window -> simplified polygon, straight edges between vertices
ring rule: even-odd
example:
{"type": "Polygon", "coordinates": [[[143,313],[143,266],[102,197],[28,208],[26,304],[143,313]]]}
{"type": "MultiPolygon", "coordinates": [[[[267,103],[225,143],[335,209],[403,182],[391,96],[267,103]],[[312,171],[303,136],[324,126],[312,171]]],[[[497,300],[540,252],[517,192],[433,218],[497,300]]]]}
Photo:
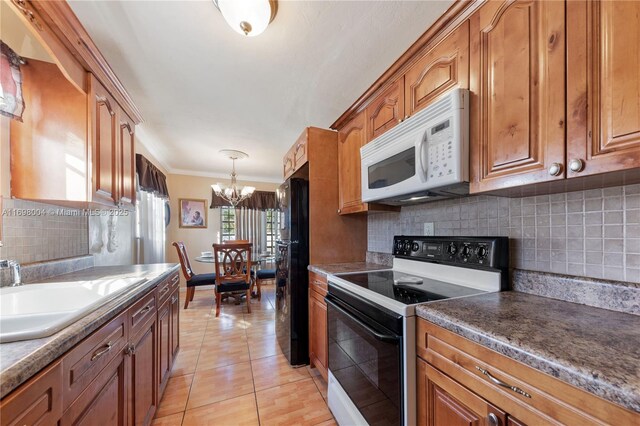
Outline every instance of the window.
{"type": "Polygon", "coordinates": [[[232,240],[236,239],[235,218],[235,209],[230,206],[220,206],[221,218],[221,241],[225,241],[232,240]]]}
{"type": "Polygon", "coordinates": [[[277,210],[270,209],[266,211],[266,251],[271,255],[275,254],[275,243],[279,237],[278,214],[277,210]]]}

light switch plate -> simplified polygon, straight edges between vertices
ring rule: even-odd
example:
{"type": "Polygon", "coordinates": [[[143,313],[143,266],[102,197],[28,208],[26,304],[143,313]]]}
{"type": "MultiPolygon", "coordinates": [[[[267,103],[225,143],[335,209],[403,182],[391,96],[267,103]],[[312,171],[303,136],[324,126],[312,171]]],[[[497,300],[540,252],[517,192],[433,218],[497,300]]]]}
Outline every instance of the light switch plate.
{"type": "Polygon", "coordinates": [[[433,236],[434,234],[434,223],[432,222],[425,222],[424,225],[424,235],[427,236],[433,236]]]}

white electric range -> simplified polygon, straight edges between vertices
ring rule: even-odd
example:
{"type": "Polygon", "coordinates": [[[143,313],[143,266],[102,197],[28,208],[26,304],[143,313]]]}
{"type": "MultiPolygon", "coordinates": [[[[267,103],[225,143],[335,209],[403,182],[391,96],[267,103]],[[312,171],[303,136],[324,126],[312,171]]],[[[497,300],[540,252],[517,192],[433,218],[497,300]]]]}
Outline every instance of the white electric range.
{"type": "Polygon", "coordinates": [[[394,256],[393,267],[385,270],[329,275],[327,301],[329,368],[328,404],[340,426],[375,424],[380,425],[412,425],[416,423],[416,354],[415,350],[416,306],[422,303],[504,290],[508,288],[508,237],[423,237],[395,236],[394,241],[394,256]]]}

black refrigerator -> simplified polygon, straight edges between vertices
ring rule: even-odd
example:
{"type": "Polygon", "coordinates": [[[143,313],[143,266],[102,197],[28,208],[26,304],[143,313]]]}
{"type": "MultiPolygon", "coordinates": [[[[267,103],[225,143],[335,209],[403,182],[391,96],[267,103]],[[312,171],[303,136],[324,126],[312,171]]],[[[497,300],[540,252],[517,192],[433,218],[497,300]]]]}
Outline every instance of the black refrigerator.
{"type": "Polygon", "coordinates": [[[309,186],[308,179],[304,177],[292,177],[279,187],[277,193],[279,216],[280,238],[277,242],[276,257],[276,286],[275,309],[276,333],[279,346],[291,365],[309,364],[308,341],[308,280],[309,248],[309,186]]]}

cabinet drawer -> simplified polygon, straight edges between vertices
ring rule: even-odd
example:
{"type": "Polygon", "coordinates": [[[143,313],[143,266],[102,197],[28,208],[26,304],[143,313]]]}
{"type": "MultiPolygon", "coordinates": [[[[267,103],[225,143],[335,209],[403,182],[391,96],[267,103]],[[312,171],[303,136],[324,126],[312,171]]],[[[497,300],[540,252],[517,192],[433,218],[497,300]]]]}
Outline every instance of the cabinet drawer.
{"type": "Polygon", "coordinates": [[[320,275],[313,272],[309,272],[309,288],[314,291],[318,293],[323,297],[327,295],[328,289],[327,279],[320,275]]]}
{"type": "Polygon", "coordinates": [[[165,280],[157,286],[157,298],[159,306],[163,304],[170,296],[173,290],[179,286],[179,275],[175,274],[165,280]]]}
{"type": "Polygon", "coordinates": [[[61,362],[57,361],[0,401],[0,422],[1,426],[10,425],[55,425],[62,414],[62,367],[61,362]]]}
{"type": "Polygon", "coordinates": [[[126,323],[127,313],[126,311],[96,331],[65,355],[62,360],[63,372],[63,404],[65,410],[114,357],[122,353],[127,342],[126,323]]]}
{"type": "Polygon", "coordinates": [[[148,321],[156,317],[157,310],[156,297],[156,291],[149,291],[142,299],[137,302],[128,310],[129,314],[130,335],[134,335],[142,329],[143,329],[147,322],[148,321]]]}
{"type": "Polygon", "coordinates": [[[431,365],[473,392],[527,424],[556,423],[571,424],[634,424],[638,419],[637,414],[582,390],[473,342],[427,321],[420,319],[417,326],[417,354],[431,365]],[[517,391],[496,384],[497,381],[516,387],[517,391]]]}

